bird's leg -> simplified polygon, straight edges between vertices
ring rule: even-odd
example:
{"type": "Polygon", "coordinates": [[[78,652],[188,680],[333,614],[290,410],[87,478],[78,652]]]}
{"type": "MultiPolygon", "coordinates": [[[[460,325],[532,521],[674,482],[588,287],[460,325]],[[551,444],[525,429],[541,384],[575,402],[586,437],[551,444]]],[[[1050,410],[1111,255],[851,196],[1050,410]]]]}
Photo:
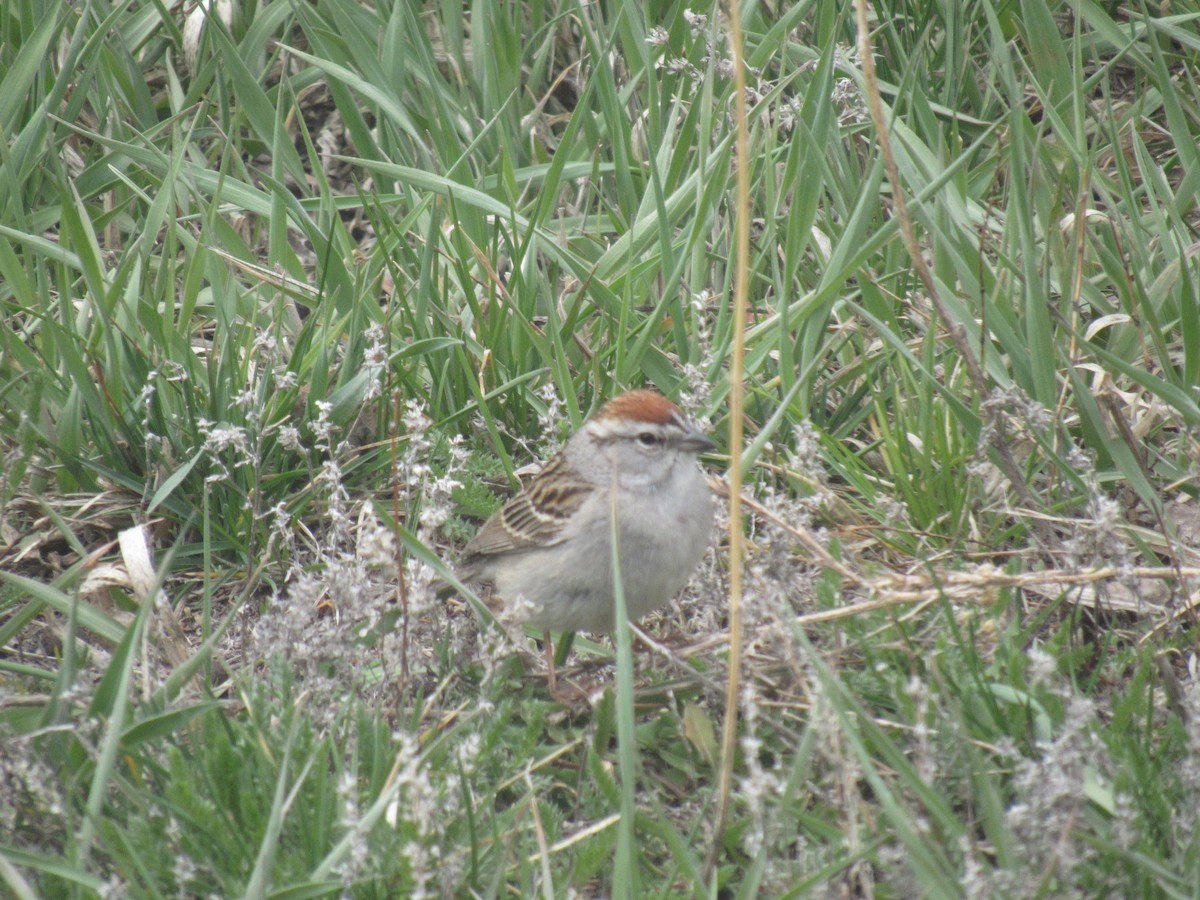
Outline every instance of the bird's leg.
{"type": "Polygon", "coordinates": [[[547,630],[543,634],[548,672],[548,676],[549,690],[552,696],[557,696],[556,674],[554,658],[554,650],[551,637],[551,632],[547,630]]]}

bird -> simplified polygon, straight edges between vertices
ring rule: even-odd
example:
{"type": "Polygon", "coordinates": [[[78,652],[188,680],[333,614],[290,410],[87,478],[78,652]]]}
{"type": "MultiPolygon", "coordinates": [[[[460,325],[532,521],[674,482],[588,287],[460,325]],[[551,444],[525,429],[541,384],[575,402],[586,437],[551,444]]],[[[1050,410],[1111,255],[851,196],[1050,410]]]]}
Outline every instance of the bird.
{"type": "Polygon", "coordinates": [[[640,389],[626,392],[603,405],[523,488],[486,521],[461,552],[457,574],[464,583],[490,583],[514,619],[544,631],[550,690],[557,690],[549,632],[612,632],[616,625],[612,541],[614,513],[619,537],[617,558],[628,617],[634,621],[670,600],[686,583],[709,544],[714,514],[713,497],[696,456],[715,449],[715,442],[675,405],[655,390],[640,389]]]}

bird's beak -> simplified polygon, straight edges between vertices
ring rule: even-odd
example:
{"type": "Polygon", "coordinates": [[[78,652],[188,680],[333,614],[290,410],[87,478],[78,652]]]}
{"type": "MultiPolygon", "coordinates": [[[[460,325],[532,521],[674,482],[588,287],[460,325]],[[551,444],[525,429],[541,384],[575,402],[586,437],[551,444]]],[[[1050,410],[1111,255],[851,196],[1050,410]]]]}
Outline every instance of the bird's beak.
{"type": "Polygon", "coordinates": [[[679,446],[685,450],[696,454],[710,452],[716,449],[716,443],[707,435],[696,429],[692,428],[687,431],[682,438],[679,446]]]}

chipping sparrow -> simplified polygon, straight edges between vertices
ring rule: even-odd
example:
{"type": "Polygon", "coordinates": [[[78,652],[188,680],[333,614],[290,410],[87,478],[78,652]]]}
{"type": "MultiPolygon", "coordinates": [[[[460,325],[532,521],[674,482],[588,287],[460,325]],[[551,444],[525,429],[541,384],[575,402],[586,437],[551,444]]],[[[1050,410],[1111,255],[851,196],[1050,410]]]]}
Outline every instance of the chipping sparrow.
{"type": "Polygon", "coordinates": [[[607,403],[565,444],[529,485],[492,516],[463,550],[459,574],[463,581],[490,581],[516,618],[546,631],[612,631],[614,627],[613,567],[611,545],[613,501],[618,519],[620,573],[629,618],[637,619],[669,600],[685,583],[707,547],[713,520],[712,496],[695,456],[716,446],[676,406],[654,391],[634,390],[607,403]]]}

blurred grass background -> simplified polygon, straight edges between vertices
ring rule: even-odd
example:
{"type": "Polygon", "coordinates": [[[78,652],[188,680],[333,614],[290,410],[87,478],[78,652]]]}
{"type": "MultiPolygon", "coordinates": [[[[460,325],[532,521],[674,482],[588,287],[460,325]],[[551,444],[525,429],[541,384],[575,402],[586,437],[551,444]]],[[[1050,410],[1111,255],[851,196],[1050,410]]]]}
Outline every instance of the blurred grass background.
{"type": "Polygon", "coordinates": [[[15,896],[612,896],[1195,896],[1200,890],[1195,612],[1200,344],[1198,4],[882,1],[871,5],[875,63],[916,235],[952,321],[939,319],[898,235],[892,192],[866,112],[852,7],[832,0],[744,5],[753,224],[745,375],[748,491],[747,666],[730,826],[707,872],[724,661],[725,568],[718,545],[682,600],[644,624],[663,651],[638,650],[633,699],[612,694],[611,644],[576,641],[575,667],[595,702],[563,708],[499,631],[431,593],[440,563],[526,469],[613,392],[650,383],[711,423],[726,465],[733,234],[733,86],[725,7],[659,2],[292,3],[112,4],[11,0],[0,11],[0,738],[0,878],[15,896]],[[612,866],[622,808],[637,837],[629,865],[612,866]],[[636,749],[616,740],[619,703],[636,702],[636,749]],[[157,558],[139,582],[134,528],[157,558]],[[970,347],[989,383],[970,382],[961,347],[970,347]],[[635,817],[621,793],[636,762],[635,817]]]}

